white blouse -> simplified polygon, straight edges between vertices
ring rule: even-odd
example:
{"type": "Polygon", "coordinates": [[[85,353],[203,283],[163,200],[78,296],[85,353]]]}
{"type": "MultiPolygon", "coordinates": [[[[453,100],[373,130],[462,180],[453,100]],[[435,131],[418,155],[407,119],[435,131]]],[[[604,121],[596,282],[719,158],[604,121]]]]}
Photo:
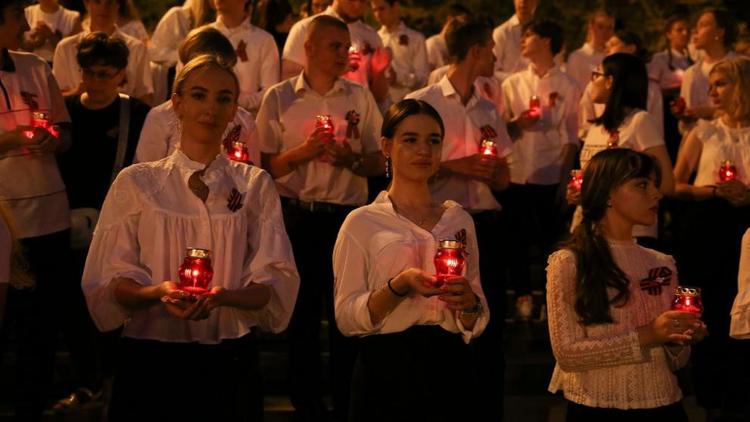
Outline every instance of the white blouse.
{"type": "Polygon", "coordinates": [[[630,298],[623,307],[610,306],[610,310],[614,323],[583,326],[574,307],[576,296],[576,258],[571,250],[560,250],[550,256],[547,269],[547,297],[550,339],[556,363],[548,391],[553,393],[562,390],[566,399],[586,406],[625,409],[639,409],[663,406],[679,401],[682,396],[677,380],[672,371],[686,365],[690,352],[689,347],[683,347],[676,356],[663,347],[645,348],[640,346],[636,329],[649,323],[659,315],[670,309],[674,289],[678,284],[676,269],[672,257],[637,245],[634,241],[610,241],[609,245],[615,262],[629,279],[630,298]]]}
{"type": "Polygon", "coordinates": [[[655,54],[647,66],[650,78],[658,82],[662,90],[680,88],[683,81],[685,71],[690,65],[689,57],[675,50],[671,50],[671,63],[668,49],[655,54]],[[670,62],[672,67],[670,70],[670,62]]]}
{"type": "Polygon", "coordinates": [[[395,212],[387,192],[382,192],[372,204],[359,208],[348,215],[339,232],[333,255],[335,312],[337,325],[345,336],[363,336],[401,332],[415,325],[438,325],[451,333],[461,333],[466,342],[481,334],[489,320],[489,313],[480,282],[479,267],[479,254],[473,220],[457,203],[450,201],[444,203],[445,210],[440,220],[431,231],[427,231],[395,212]],[[464,275],[483,305],[483,310],[472,331],[465,329],[454,311],[449,310],[437,296],[427,298],[420,296],[407,297],[385,318],[377,325],[372,323],[367,305],[370,295],[376,290],[384,287],[389,280],[408,268],[419,268],[431,274],[435,273],[433,258],[436,252],[439,240],[464,238],[467,246],[467,257],[464,275]]]}
{"type": "Polygon", "coordinates": [[[739,339],[750,339],[750,228],[745,233],[742,240],[740,264],[738,278],[738,292],[733,305],[731,313],[730,336],[739,339]]]}
{"type": "MultiPolygon", "coordinates": [[[[178,117],[174,111],[171,99],[151,109],[147,115],[141,132],[135,155],[136,162],[156,161],[171,155],[179,146],[182,132],[182,128],[178,117]]],[[[223,135],[225,142],[232,140],[243,141],[247,146],[251,164],[260,166],[260,154],[258,138],[255,123],[251,114],[239,106],[233,119],[227,126],[223,135]]]]}
{"type": "Polygon", "coordinates": [[[243,336],[255,326],[277,333],[286,328],[294,306],[299,285],[299,279],[289,241],[284,228],[279,200],[272,178],[259,168],[231,161],[221,154],[207,167],[191,160],[179,150],[161,161],[133,165],[122,171],[113,184],[105,200],[88,255],[82,281],[82,286],[92,318],[100,330],[109,331],[125,323],[123,335],[128,337],[173,342],[197,342],[209,344],[243,336]],[[188,247],[210,249],[214,273],[211,286],[222,286],[227,289],[239,289],[254,283],[268,285],[272,290],[270,302],[260,310],[246,311],[231,307],[221,307],[214,310],[207,320],[189,321],[171,316],[161,304],[140,310],[128,310],[118,304],[114,297],[112,279],[119,277],[129,278],[143,285],[155,285],[167,280],[179,281],[177,271],[188,247]],[[205,173],[201,178],[210,191],[204,204],[188,187],[188,179],[194,172],[205,169],[205,173]],[[228,207],[229,197],[241,195],[240,208],[228,207]]]}
{"type": "Polygon", "coordinates": [[[719,181],[719,169],[723,161],[731,160],[737,169],[737,179],[750,187],[750,127],[742,128],[730,128],[723,123],[722,118],[711,121],[700,120],[694,130],[696,135],[703,145],[695,179],[693,183],[696,186],[716,185],[719,181]]]}

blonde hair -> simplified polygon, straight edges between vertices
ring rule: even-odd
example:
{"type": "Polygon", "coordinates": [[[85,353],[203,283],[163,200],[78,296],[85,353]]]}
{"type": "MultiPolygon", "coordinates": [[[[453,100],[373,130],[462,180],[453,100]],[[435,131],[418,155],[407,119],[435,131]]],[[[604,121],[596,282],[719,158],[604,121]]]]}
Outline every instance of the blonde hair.
{"type": "Polygon", "coordinates": [[[727,78],[734,88],[731,96],[730,105],[725,112],[735,119],[740,120],[745,120],[750,118],[750,59],[743,57],[722,60],[713,67],[709,74],[720,73],[727,78]]]}
{"type": "Polygon", "coordinates": [[[12,218],[9,211],[0,203],[0,224],[5,224],[10,234],[11,244],[10,255],[11,253],[10,268],[10,285],[17,289],[31,288],[35,285],[34,281],[29,272],[28,265],[22,255],[22,250],[17,238],[12,218]]]}
{"type": "Polygon", "coordinates": [[[235,101],[238,99],[240,88],[239,81],[231,65],[225,62],[215,55],[211,54],[201,54],[190,60],[180,71],[175,78],[173,86],[173,94],[181,95],[185,84],[187,80],[193,72],[201,69],[210,68],[218,69],[227,73],[231,76],[235,83],[236,90],[235,101]]]}

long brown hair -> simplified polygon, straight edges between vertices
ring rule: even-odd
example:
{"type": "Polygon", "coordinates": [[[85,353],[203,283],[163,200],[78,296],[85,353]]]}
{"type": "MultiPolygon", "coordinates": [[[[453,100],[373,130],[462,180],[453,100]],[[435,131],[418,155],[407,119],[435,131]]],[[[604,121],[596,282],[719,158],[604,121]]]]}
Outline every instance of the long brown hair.
{"type": "Polygon", "coordinates": [[[17,289],[29,288],[34,286],[34,281],[30,274],[28,266],[23,256],[21,247],[17,239],[13,222],[9,212],[1,203],[0,206],[0,224],[5,224],[10,234],[11,242],[10,279],[10,285],[17,289]]]}
{"type": "Polygon", "coordinates": [[[614,261],[609,245],[598,224],[605,216],[611,194],[619,187],[628,181],[635,178],[656,176],[656,185],[660,184],[660,171],[657,161],[651,156],[628,149],[619,148],[605,150],[596,154],[588,163],[584,171],[581,193],[581,205],[583,212],[583,221],[574,231],[572,237],[562,246],[575,252],[577,266],[575,302],[574,307],[583,325],[589,325],[613,322],[609,306],[623,306],[629,299],[629,279],[614,261]],[[609,288],[614,289],[614,295],[610,297],[609,288]]]}

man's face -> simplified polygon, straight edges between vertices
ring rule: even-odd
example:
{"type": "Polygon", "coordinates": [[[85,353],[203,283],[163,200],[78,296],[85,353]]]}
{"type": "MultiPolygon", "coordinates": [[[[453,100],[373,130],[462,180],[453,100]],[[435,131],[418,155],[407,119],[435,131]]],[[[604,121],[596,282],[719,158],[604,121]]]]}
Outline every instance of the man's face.
{"type": "Polygon", "coordinates": [[[92,19],[102,23],[116,22],[117,16],[118,5],[116,0],[84,0],[85,7],[92,19]]]}
{"type": "Polygon", "coordinates": [[[615,21],[612,17],[600,14],[595,17],[589,28],[595,45],[600,45],[605,43],[614,35],[615,21]]]}
{"type": "Polygon", "coordinates": [[[371,2],[373,13],[376,19],[381,25],[386,26],[396,23],[399,18],[398,13],[398,3],[395,3],[391,6],[388,1],[384,0],[372,0],[371,2]]]}
{"type": "Polygon", "coordinates": [[[20,4],[13,4],[4,7],[0,12],[2,13],[3,21],[0,27],[0,47],[15,50],[19,49],[25,32],[31,29],[26,20],[23,6],[20,4]]]}
{"type": "Polygon", "coordinates": [[[368,1],[366,0],[336,0],[334,3],[334,8],[346,22],[353,22],[362,18],[365,12],[368,1]]]}
{"type": "Polygon", "coordinates": [[[484,43],[477,46],[479,49],[478,65],[479,69],[479,75],[487,77],[493,76],[494,72],[494,66],[496,59],[493,51],[495,44],[491,34],[484,43]]]}
{"type": "Polygon", "coordinates": [[[245,10],[245,6],[246,0],[213,0],[213,4],[217,12],[221,14],[244,14],[245,10]]]}
{"type": "Polygon", "coordinates": [[[347,71],[349,63],[348,58],[351,44],[349,31],[340,28],[328,26],[321,26],[317,31],[306,43],[306,48],[308,65],[323,73],[332,77],[337,77],[342,75],[347,71]]]}

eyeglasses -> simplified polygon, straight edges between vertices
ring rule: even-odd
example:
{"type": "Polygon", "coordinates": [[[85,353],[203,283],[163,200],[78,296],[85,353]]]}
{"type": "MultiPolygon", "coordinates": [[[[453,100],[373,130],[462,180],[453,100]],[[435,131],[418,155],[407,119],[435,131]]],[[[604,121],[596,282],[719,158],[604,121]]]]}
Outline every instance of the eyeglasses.
{"type": "Polygon", "coordinates": [[[83,78],[92,79],[96,79],[101,81],[105,81],[110,80],[116,76],[120,71],[105,71],[107,70],[94,71],[90,69],[83,69],[81,70],[83,78]]]}
{"type": "Polygon", "coordinates": [[[599,76],[605,76],[605,74],[604,73],[597,70],[592,70],[591,77],[591,81],[595,81],[599,76]]]}

